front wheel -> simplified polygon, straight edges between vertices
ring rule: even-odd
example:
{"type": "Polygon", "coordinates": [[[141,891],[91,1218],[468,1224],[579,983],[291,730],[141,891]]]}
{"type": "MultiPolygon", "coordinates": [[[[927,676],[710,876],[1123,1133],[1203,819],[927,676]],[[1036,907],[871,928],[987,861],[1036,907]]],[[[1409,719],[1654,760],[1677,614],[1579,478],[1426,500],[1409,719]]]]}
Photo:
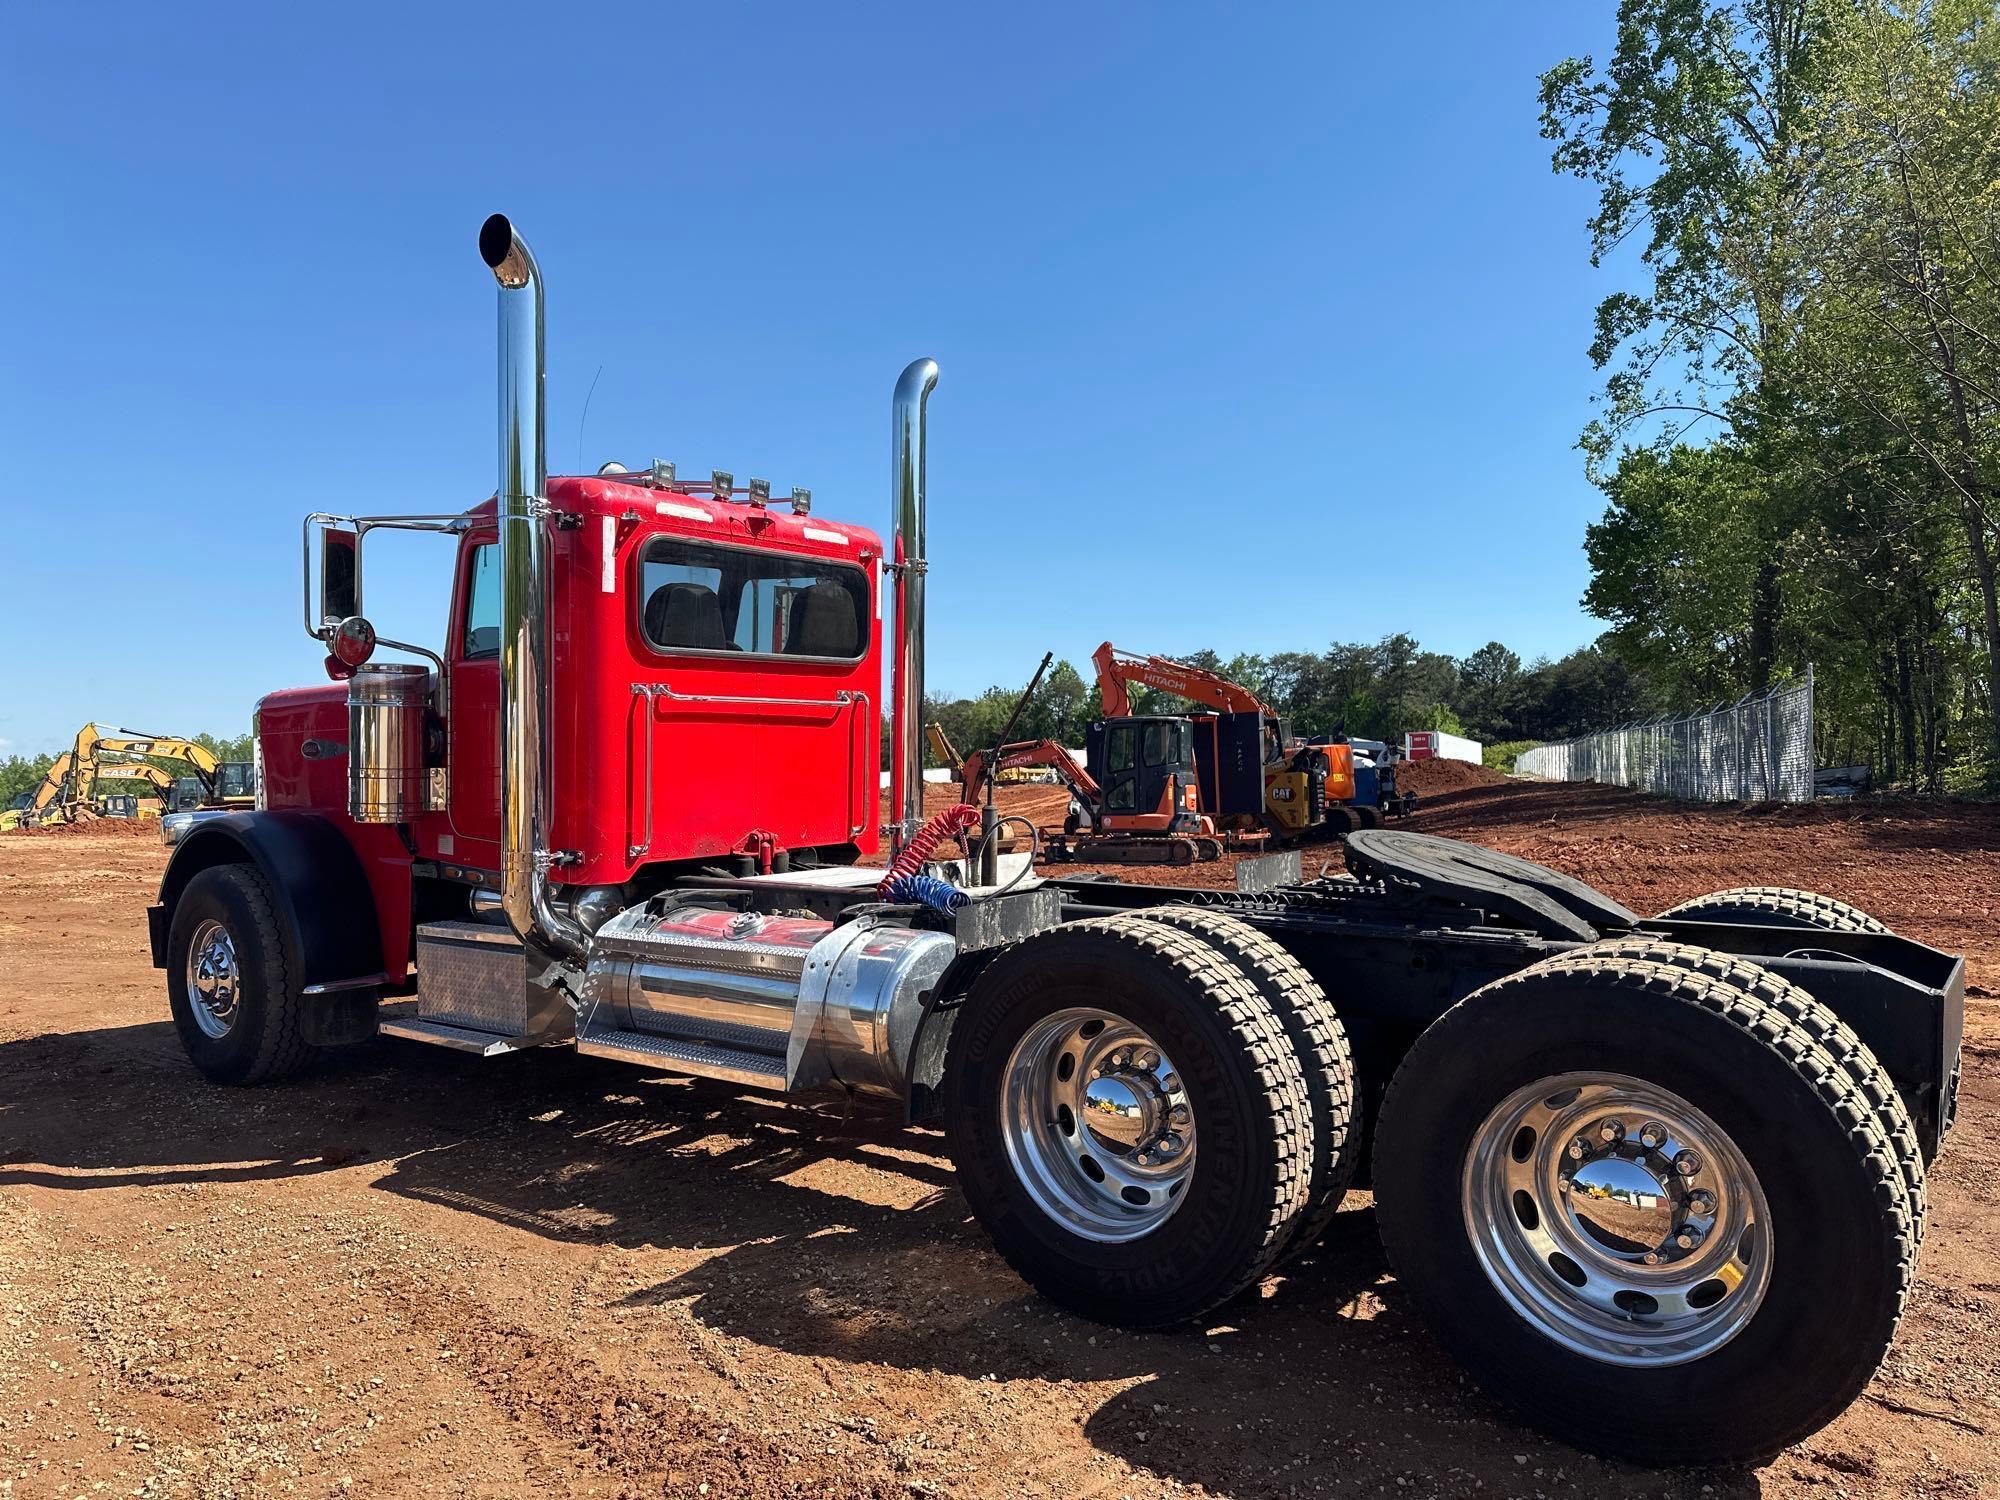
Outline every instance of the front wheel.
{"type": "Polygon", "coordinates": [[[1484,1385],[1545,1428],[1587,1449],[1650,1464],[1758,1460],[1821,1427],[1854,1400],[1884,1357],[1912,1277],[1918,1224],[1910,1188],[1874,1107],[1880,1071],[1836,1016],[1801,994],[1788,1006],[1716,977],[1664,962],[1583,951],[1527,969],[1475,992],[1424,1033],[1403,1062],[1380,1111],[1374,1170],[1379,1225],[1393,1267],[1441,1338],[1484,1385]]]}
{"type": "Polygon", "coordinates": [[[166,967],[171,1015],[189,1058],[209,1080],[229,1084],[253,1084],[282,1078],[306,1066],[318,1053],[302,1034],[304,999],[289,968],[273,895],[262,874],[249,865],[220,865],[196,873],[181,896],[170,923],[166,967]]]}
{"type": "Polygon", "coordinates": [[[1314,1162],[1313,1118],[1297,1058],[1270,1006],[1229,957],[1193,934],[1130,916],[1077,921],[1023,941],[999,956],[976,983],[952,1032],[946,1077],[949,1146],[963,1192],[1002,1255],[1037,1291],[1083,1315],[1134,1328],[1193,1319],[1252,1284],[1286,1247],[1306,1212],[1314,1162]]]}

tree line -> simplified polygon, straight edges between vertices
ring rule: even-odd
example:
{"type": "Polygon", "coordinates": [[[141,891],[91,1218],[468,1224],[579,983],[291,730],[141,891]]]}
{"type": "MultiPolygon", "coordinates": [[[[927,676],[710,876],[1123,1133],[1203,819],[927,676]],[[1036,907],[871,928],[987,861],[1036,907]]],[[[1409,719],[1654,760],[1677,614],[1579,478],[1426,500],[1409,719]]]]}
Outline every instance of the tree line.
{"type": "MultiPolygon", "coordinates": [[[[1560,739],[1665,711],[1646,675],[1597,646],[1529,663],[1497,641],[1463,658],[1426,650],[1408,634],[1394,634],[1374,643],[1336,643],[1320,653],[1297,651],[1224,657],[1205,649],[1178,658],[1243,685],[1284,717],[1299,737],[1329,734],[1397,742],[1409,731],[1438,729],[1482,740],[1499,757],[1541,740],[1560,739]]],[[[1013,740],[1051,739],[1080,748],[1089,724],[1103,715],[1099,689],[1066,660],[1053,665],[1010,733],[1013,740]]],[[[941,725],[960,752],[996,744],[1021,694],[1022,685],[996,685],[973,697],[931,696],[926,718],[941,725]]],[[[1131,694],[1134,713],[1184,713],[1191,705],[1157,689],[1135,688],[1131,694]]]]}
{"type": "Polygon", "coordinates": [[[1872,762],[1882,779],[1942,790],[2000,783],[2000,117],[2000,40],[1992,0],[1622,0],[1612,57],[1567,59],[1541,77],[1542,126],[1556,169],[1596,185],[1590,259],[1632,271],[1598,309],[1590,357],[1605,374],[1598,414],[1581,436],[1586,465],[1609,504],[1585,541],[1593,574],[1584,605],[1610,625],[1600,647],[1680,704],[1731,697],[1815,665],[1821,763],[1872,762]]]}

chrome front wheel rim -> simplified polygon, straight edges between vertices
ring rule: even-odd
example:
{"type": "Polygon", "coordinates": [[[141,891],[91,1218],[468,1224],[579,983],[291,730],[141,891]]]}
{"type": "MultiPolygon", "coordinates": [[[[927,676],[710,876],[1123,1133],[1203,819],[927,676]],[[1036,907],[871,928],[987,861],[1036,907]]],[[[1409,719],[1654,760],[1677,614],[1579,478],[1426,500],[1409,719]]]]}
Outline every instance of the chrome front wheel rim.
{"type": "Polygon", "coordinates": [[[1769,1286],[1772,1250],[1769,1210],[1760,1183],[1740,1149],[1711,1118],[1670,1090],[1627,1075],[1578,1072],[1545,1078],[1511,1093],[1476,1130],[1465,1159],[1461,1192],[1465,1226],[1483,1270],[1507,1302],[1540,1333],[1572,1351],[1618,1366],[1661,1367],[1705,1357],[1737,1335],[1754,1316],[1769,1286]]]}
{"type": "Polygon", "coordinates": [[[217,1040],[227,1035],[237,1018],[240,996],[240,976],[233,939],[227,927],[216,919],[206,919],[195,929],[187,959],[187,993],[195,1022],[204,1035],[217,1040]]]}
{"type": "Polygon", "coordinates": [[[1005,1069],[1001,1112],[1002,1134],[1010,1164],[1026,1192],[1044,1213],[1083,1238],[1106,1243],[1130,1242],[1154,1231],[1178,1208],[1196,1160],[1196,1121],[1178,1070],[1151,1037],[1136,1025],[1109,1011],[1081,1006],[1059,1011],[1034,1023],[1012,1050],[1005,1069]]]}

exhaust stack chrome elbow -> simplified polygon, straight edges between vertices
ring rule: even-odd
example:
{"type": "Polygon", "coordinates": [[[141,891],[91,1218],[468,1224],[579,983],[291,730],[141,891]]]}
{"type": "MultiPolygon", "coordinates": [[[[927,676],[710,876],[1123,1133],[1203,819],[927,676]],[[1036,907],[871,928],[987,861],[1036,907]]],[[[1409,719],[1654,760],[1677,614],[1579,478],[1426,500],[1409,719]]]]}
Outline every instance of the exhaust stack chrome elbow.
{"type": "Polygon", "coordinates": [[[571,958],[586,951],[587,935],[552,907],[547,886],[554,857],[549,849],[547,553],[545,525],[547,474],[544,397],[545,373],[544,291],[541,274],[530,249],[504,214],[487,218],[479,233],[479,253],[498,283],[499,405],[498,543],[501,578],[501,896],[507,922],[525,946],[571,958]]]}
{"type": "Polygon", "coordinates": [[[892,558],[897,582],[894,681],[891,850],[895,853],[923,824],[924,697],[925,687],[926,458],[926,403],[940,373],[935,361],[922,357],[906,366],[896,384],[892,412],[892,558]]]}

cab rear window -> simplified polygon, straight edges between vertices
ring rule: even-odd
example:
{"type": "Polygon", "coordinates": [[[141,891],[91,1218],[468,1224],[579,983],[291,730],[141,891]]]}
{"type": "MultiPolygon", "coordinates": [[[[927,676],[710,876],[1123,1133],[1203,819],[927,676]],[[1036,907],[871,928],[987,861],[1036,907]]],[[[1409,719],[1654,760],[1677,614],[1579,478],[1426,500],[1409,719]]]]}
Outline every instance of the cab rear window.
{"type": "Polygon", "coordinates": [[[643,551],[637,604],[642,635],[654,649],[670,652],[724,652],[840,660],[858,660],[866,650],[870,609],[867,577],[860,568],[830,561],[713,545],[673,538],[657,538],[643,551]]]}

